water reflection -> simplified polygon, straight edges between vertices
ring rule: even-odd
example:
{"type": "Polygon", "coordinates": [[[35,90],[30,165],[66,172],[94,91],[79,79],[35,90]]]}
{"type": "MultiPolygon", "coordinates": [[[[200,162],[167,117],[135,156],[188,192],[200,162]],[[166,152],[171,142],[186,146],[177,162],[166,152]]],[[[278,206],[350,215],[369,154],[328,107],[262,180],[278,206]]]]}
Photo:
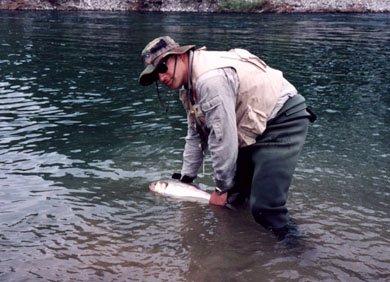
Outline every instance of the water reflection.
{"type": "MultiPolygon", "coordinates": [[[[389,160],[388,136],[389,86],[387,82],[389,45],[388,15],[237,15],[145,14],[110,13],[1,12],[0,39],[0,249],[3,255],[0,261],[0,277],[4,280],[102,281],[113,280],[150,281],[259,280],[324,280],[385,281],[389,274],[388,234],[389,160]],[[146,42],[163,33],[169,34],[183,44],[194,43],[216,49],[244,47],[262,56],[270,65],[282,69],[314,108],[320,118],[312,128],[295,177],[290,198],[290,211],[304,232],[303,246],[293,251],[286,250],[254,223],[247,210],[235,212],[157,197],[147,192],[147,182],[168,176],[180,168],[186,125],[184,112],[175,94],[162,89],[162,100],[170,107],[168,112],[159,104],[154,88],[139,88],[137,81],[141,67],[138,54],[146,42]]],[[[205,185],[212,185],[210,163],[206,162],[206,173],[198,179],[205,185]]]]}

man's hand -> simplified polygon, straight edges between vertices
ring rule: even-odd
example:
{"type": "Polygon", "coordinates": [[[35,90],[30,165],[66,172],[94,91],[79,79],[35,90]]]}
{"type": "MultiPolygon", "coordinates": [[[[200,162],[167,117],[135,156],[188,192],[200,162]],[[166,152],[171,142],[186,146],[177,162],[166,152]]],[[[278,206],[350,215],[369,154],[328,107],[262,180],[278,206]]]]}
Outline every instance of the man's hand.
{"type": "Polygon", "coordinates": [[[195,178],[196,177],[190,177],[185,175],[183,176],[179,173],[173,173],[172,178],[173,179],[179,180],[180,182],[187,183],[192,183],[195,178]]]}
{"type": "Polygon", "coordinates": [[[213,192],[211,195],[209,202],[209,204],[220,206],[225,206],[227,202],[227,194],[226,192],[221,194],[217,193],[218,192],[213,192]]]}

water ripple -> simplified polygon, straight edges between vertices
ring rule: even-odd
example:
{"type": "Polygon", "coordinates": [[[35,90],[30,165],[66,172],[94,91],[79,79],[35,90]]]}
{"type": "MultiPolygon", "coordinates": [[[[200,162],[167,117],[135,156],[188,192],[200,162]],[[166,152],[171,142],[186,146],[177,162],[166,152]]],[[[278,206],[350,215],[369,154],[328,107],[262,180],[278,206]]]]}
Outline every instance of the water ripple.
{"type": "MultiPolygon", "coordinates": [[[[387,28],[388,15],[218,15],[160,14],[86,13],[2,12],[0,18],[0,248],[0,279],[8,281],[42,280],[63,281],[123,281],[258,281],[385,281],[389,276],[389,220],[388,131],[388,102],[387,61],[389,32],[387,28]],[[280,68],[306,98],[320,118],[311,127],[306,145],[296,172],[289,200],[290,213],[303,232],[302,247],[291,250],[276,242],[270,234],[254,222],[248,209],[232,211],[159,197],[149,192],[147,188],[150,181],[169,176],[180,168],[187,125],[185,115],[176,94],[160,87],[162,103],[158,102],[155,88],[140,88],[137,77],[143,66],[139,62],[139,53],[149,39],[157,36],[157,32],[171,35],[181,43],[207,45],[209,49],[246,48],[261,56],[273,67],[280,68]]],[[[204,175],[197,179],[212,190],[211,162],[208,158],[204,175]]]]}

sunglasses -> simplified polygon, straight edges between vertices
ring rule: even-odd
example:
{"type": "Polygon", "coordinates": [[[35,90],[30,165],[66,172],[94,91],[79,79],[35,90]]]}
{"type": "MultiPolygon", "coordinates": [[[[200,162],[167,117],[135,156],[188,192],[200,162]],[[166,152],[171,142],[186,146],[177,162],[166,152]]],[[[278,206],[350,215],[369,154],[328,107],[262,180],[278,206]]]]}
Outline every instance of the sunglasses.
{"type": "Polygon", "coordinates": [[[156,68],[156,72],[159,73],[166,73],[168,69],[167,64],[166,66],[166,61],[164,61],[160,63],[156,68]]]}

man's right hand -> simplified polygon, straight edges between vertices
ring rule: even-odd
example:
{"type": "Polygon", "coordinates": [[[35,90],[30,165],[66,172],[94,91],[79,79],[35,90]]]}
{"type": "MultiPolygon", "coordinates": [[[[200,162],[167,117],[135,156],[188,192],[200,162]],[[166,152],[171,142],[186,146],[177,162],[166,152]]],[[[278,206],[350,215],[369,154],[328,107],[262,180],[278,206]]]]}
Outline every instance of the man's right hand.
{"type": "Polygon", "coordinates": [[[209,204],[220,206],[225,206],[227,203],[227,194],[226,192],[221,194],[216,192],[213,192],[211,195],[209,202],[209,204]]]}

